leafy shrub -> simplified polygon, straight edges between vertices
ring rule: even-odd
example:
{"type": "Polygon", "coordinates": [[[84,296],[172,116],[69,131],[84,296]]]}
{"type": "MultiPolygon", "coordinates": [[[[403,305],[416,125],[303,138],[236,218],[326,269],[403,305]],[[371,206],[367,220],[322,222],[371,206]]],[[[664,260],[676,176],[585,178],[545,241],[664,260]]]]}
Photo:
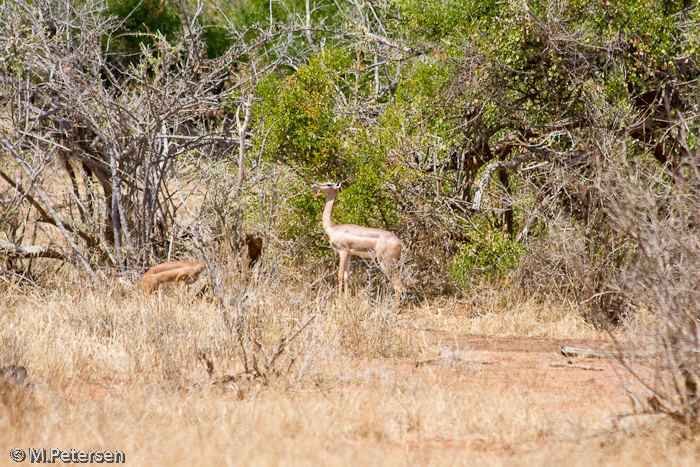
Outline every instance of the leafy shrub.
{"type": "Polygon", "coordinates": [[[464,288],[477,278],[483,278],[488,281],[503,279],[509,272],[517,266],[520,258],[525,252],[525,248],[523,244],[511,241],[507,233],[497,230],[475,231],[471,236],[471,241],[462,245],[460,254],[456,255],[449,272],[450,276],[460,288],[464,288]]]}
{"type": "Polygon", "coordinates": [[[141,44],[154,45],[153,35],[160,33],[168,40],[173,40],[180,29],[181,21],[176,5],[171,2],[166,2],[154,0],[112,0],[108,5],[108,12],[123,23],[121,27],[126,33],[112,40],[111,46],[119,52],[129,55],[137,56],[141,51],[141,44]]]}
{"type": "Polygon", "coordinates": [[[281,217],[280,236],[284,239],[302,240],[306,236],[319,235],[323,205],[322,197],[315,196],[310,187],[313,181],[333,180],[342,182],[342,191],[335,204],[334,219],[339,223],[352,223],[390,230],[396,224],[398,215],[395,201],[385,187],[387,180],[394,180],[400,166],[387,155],[388,151],[379,138],[357,122],[349,120],[340,94],[344,92],[345,74],[352,65],[351,58],[344,52],[327,48],[322,56],[313,57],[308,63],[289,75],[271,75],[261,82],[256,91],[260,98],[256,103],[255,114],[261,116],[254,123],[256,135],[255,150],[260,152],[264,160],[285,165],[296,175],[288,184],[289,195],[284,197],[282,211],[289,214],[281,217]]]}

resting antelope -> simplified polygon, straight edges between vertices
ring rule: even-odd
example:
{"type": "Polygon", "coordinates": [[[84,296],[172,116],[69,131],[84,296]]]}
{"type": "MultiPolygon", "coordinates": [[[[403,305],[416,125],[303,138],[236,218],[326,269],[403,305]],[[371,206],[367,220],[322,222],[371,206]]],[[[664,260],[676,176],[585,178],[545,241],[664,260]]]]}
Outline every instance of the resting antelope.
{"type": "Polygon", "coordinates": [[[158,265],[151,268],[145,273],[142,279],[142,288],[145,293],[151,293],[164,286],[170,286],[180,282],[182,289],[183,295],[188,284],[194,283],[203,270],[205,265],[205,261],[199,261],[195,262],[189,261],[175,261],[158,265]]]}
{"type": "Polygon", "coordinates": [[[394,233],[379,229],[359,226],[352,224],[336,224],[332,218],[334,203],[340,188],[340,183],[326,182],[318,182],[313,184],[313,188],[326,194],[326,201],[322,219],[322,225],[331,245],[338,254],[340,258],[338,274],[339,286],[339,298],[343,292],[343,284],[345,288],[344,296],[347,300],[348,291],[350,256],[354,255],[366,258],[376,258],[380,267],[390,280],[395,290],[396,296],[396,304],[394,310],[397,310],[403,289],[397,269],[401,256],[402,242],[394,233]]]}

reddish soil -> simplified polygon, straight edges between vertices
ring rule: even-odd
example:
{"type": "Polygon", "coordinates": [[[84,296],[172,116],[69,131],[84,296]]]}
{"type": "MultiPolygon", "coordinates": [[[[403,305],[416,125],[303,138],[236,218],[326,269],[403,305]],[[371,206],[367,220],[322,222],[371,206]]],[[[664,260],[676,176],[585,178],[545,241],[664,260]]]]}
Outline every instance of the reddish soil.
{"type": "MultiPolygon", "coordinates": [[[[629,402],[617,376],[615,359],[586,356],[576,357],[566,357],[560,352],[563,347],[604,351],[612,351],[612,344],[601,341],[573,340],[545,338],[517,337],[498,337],[435,331],[427,331],[426,336],[429,342],[439,348],[461,349],[454,355],[472,364],[480,364],[490,380],[512,381],[513,385],[526,384],[551,402],[551,408],[563,412],[583,412],[593,409],[607,410],[611,409],[624,410],[629,402]]],[[[426,364],[437,365],[446,358],[442,355],[426,364]]],[[[483,375],[473,373],[472,378],[483,380],[483,375]]]]}

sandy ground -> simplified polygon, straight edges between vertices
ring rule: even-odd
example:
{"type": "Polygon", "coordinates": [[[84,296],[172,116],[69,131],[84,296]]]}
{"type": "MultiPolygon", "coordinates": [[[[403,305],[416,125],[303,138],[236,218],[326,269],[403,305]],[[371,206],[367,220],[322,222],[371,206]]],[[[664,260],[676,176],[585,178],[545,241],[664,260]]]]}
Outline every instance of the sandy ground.
{"type": "Polygon", "coordinates": [[[564,347],[602,351],[612,351],[612,344],[600,341],[587,340],[522,337],[501,337],[426,330],[425,334],[429,343],[439,349],[439,354],[434,358],[416,362],[416,366],[453,366],[456,378],[466,385],[486,379],[503,381],[514,386],[526,385],[536,390],[549,404],[551,410],[561,412],[585,412],[593,409],[602,410],[629,411],[631,407],[629,399],[623,390],[614,359],[602,358],[584,354],[577,356],[566,356],[561,352],[564,347]],[[455,364],[461,361],[472,367],[481,367],[481,371],[465,371],[455,364]]]}

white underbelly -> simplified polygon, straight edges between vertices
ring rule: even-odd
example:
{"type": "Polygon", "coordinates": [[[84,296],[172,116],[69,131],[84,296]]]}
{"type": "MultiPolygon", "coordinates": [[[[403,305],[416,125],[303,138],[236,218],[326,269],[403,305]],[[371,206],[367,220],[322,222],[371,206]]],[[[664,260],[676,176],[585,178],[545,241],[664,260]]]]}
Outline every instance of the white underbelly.
{"type": "Polygon", "coordinates": [[[361,250],[363,251],[357,250],[350,250],[349,253],[353,255],[358,256],[365,258],[371,258],[375,256],[373,251],[367,251],[361,250]]]}

